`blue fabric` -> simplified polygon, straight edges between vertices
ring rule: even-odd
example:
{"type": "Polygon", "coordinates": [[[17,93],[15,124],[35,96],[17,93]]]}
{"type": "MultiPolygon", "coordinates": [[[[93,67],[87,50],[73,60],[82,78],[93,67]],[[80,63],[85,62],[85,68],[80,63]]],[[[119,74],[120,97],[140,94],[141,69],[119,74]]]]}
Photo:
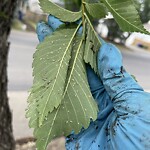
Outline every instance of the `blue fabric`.
{"type": "Polygon", "coordinates": [[[39,41],[42,42],[46,36],[50,35],[54,32],[52,28],[44,22],[39,22],[36,27],[36,30],[39,41]]]}
{"type": "Polygon", "coordinates": [[[58,19],[55,17],[51,15],[49,15],[48,18],[48,22],[49,26],[53,28],[53,30],[55,30],[60,27],[63,23],[64,22],[62,22],[58,19]]]}
{"type": "Polygon", "coordinates": [[[118,49],[114,45],[104,42],[103,43],[98,54],[98,66],[100,77],[99,79],[88,65],[87,70],[87,74],[90,87],[93,96],[98,103],[100,111],[99,111],[97,120],[91,123],[88,129],[83,130],[77,135],[72,135],[66,142],[66,150],[75,150],[78,146],[78,150],[150,150],[150,94],[143,91],[143,90],[129,74],[124,70],[122,63],[122,57],[118,49]]]}
{"type": "MultiPolygon", "coordinates": [[[[78,31],[78,34],[81,35],[83,30],[83,27],[81,26],[78,31]]],[[[82,19],[80,19],[76,21],[76,24],[80,25],[79,24],[81,23],[82,19]]]]}
{"type": "MultiPolygon", "coordinates": [[[[76,135],[72,132],[66,139],[66,149],[69,150],[150,150],[150,94],[143,91],[143,90],[138,84],[125,70],[122,63],[122,57],[120,52],[113,44],[107,43],[102,39],[100,38],[102,45],[99,51],[97,60],[100,77],[98,77],[90,67],[91,66],[87,65],[87,76],[91,92],[94,98],[97,102],[99,109],[98,116],[96,121],[92,121],[87,129],[82,128],[80,133],[76,135]]],[[[49,31],[45,34],[39,30],[37,30],[38,35],[42,37],[38,39],[44,39],[44,35],[48,35],[49,31]]],[[[46,28],[43,24],[43,28],[46,28]]]]}

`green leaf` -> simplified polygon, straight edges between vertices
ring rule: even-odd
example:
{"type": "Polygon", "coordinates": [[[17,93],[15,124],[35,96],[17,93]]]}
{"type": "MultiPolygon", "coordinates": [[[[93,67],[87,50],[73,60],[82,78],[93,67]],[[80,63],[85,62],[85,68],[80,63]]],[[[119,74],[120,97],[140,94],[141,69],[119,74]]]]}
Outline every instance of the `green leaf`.
{"type": "Polygon", "coordinates": [[[72,59],[71,59],[66,82],[66,86],[61,105],[51,113],[49,113],[47,118],[39,128],[38,123],[38,118],[36,114],[34,119],[32,116],[37,113],[36,107],[34,101],[35,103],[36,99],[37,98],[33,99],[33,94],[31,94],[29,98],[30,98],[29,102],[33,102],[28,106],[32,108],[29,109],[27,113],[27,117],[32,117],[30,120],[30,126],[35,128],[34,133],[35,136],[37,140],[36,143],[38,150],[46,150],[46,148],[48,144],[53,138],[64,135],[65,136],[69,135],[73,129],[75,133],[79,133],[82,127],[86,128],[88,127],[90,123],[90,119],[96,120],[97,116],[97,112],[98,110],[97,105],[92,96],[89,87],[87,80],[85,64],[83,60],[84,45],[83,42],[82,38],[77,38],[74,42],[74,44],[72,52],[72,59]]]}
{"type": "Polygon", "coordinates": [[[148,30],[147,32],[146,30],[143,26],[137,11],[132,1],[133,0],[120,0],[122,1],[116,0],[103,0],[104,3],[109,10],[113,15],[115,20],[116,20],[120,27],[123,31],[134,32],[139,32],[147,34],[149,34],[148,30]]]}
{"type": "Polygon", "coordinates": [[[30,127],[34,128],[34,134],[38,142],[36,142],[38,150],[46,150],[47,145],[53,138],[58,137],[62,135],[66,136],[70,134],[73,129],[75,133],[79,133],[82,127],[87,128],[89,125],[91,119],[96,120],[97,116],[98,109],[97,105],[92,96],[87,79],[86,70],[85,64],[83,59],[84,53],[84,48],[85,44],[83,38],[75,36],[81,24],[81,22],[77,28],[67,28],[69,29],[60,28],[59,30],[55,31],[53,35],[49,36],[37,47],[37,51],[34,55],[34,60],[33,64],[34,72],[33,71],[34,78],[34,82],[28,101],[29,105],[27,110],[26,117],[30,119],[29,124],[30,127]],[[60,59],[59,63],[52,61],[54,58],[59,60],[60,59]],[[54,103],[59,105],[54,109],[54,103]],[[63,89],[60,95],[61,90],[57,93],[59,89],[63,89]],[[50,93],[54,95],[49,98],[50,93]],[[59,98],[60,98],[60,102],[56,102],[59,98]],[[60,47],[64,47],[60,49],[60,47]],[[64,78],[64,80],[61,79],[64,78]]]}
{"type": "Polygon", "coordinates": [[[43,11],[46,13],[53,15],[62,21],[67,22],[74,22],[78,20],[82,17],[82,15],[81,11],[79,12],[73,12],[65,9],[52,2],[49,0],[38,0],[40,1],[40,5],[43,11]]]}
{"type": "Polygon", "coordinates": [[[98,19],[103,18],[107,15],[107,11],[105,6],[101,3],[90,3],[92,4],[88,3],[85,3],[85,6],[88,12],[93,18],[98,19]]]}
{"type": "Polygon", "coordinates": [[[85,62],[90,64],[94,71],[98,74],[97,59],[97,53],[101,45],[99,38],[92,25],[87,15],[85,14],[84,14],[86,19],[86,23],[84,24],[86,24],[85,35],[86,35],[85,46],[84,58],[85,62]]]}
{"type": "Polygon", "coordinates": [[[26,118],[30,118],[29,123],[29,127],[32,128],[38,128],[39,121],[38,118],[39,116],[38,115],[37,106],[36,97],[32,97],[35,95],[31,93],[29,97],[28,96],[28,101],[29,103],[28,108],[26,114],[26,118]]]}
{"type": "Polygon", "coordinates": [[[47,116],[49,112],[51,112],[60,105],[64,91],[66,78],[70,59],[72,44],[75,35],[78,29],[74,28],[73,29],[69,29],[59,30],[55,32],[53,36],[48,36],[42,43],[38,45],[37,50],[34,55],[33,67],[33,71],[34,81],[32,92],[36,98],[37,103],[38,105],[39,119],[39,125],[42,125],[42,123],[47,116]]]}

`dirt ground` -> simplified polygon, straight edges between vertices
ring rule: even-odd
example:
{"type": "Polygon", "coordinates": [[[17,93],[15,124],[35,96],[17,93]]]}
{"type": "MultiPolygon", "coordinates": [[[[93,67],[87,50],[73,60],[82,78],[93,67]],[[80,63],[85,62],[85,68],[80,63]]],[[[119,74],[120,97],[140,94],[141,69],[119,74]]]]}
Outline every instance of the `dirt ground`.
{"type": "MultiPolygon", "coordinates": [[[[36,150],[35,141],[34,139],[30,138],[28,140],[26,139],[21,139],[16,141],[16,150],[36,150]]],[[[48,146],[47,150],[65,150],[65,140],[62,136],[61,138],[56,139],[51,142],[48,146]]]]}

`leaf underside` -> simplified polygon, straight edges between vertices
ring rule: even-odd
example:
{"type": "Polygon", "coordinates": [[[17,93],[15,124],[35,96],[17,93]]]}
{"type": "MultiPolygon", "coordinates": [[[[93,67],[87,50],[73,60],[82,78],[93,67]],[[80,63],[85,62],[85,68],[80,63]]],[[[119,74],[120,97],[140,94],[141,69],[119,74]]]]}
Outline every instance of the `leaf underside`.
{"type": "MultiPolygon", "coordinates": [[[[94,121],[97,117],[97,105],[92,96],[90,90],[87,80],[85,64],[83,59],[84,49],[84,45],[83,41],[81,37],[76,38],[73,43],[71,51],[71,58],[69,62],[69,68],[68,68],[65,82],[64,87],[61,103],[58,108],[53,110],[52,112],[47,115],[46,119],[44,119],[43,123],[39,125],[39,121],[41,114],[39,114],[39,100],[42,104],[43,100],[38,97],[45,91],[44,86],[41,86],[40,89],[33,90],[34,92],[31,91],[28,102],[29,102],[29,109],[26,116],[30,118],[29,125],[35,129],[34,134],[37,139],[37,148],[40,150],[44,150],[52,139],[59,136],[64,135],[66,136],[70,134],[73,129],[78,134],[82,127],[87,128],[89,125],[91,117],[94,121]]],[[[51,42],[47,42],[51,37],[56,38],[57,36],[57,31],[45,40],[40,47],[38,45],[39,53],[41,49],[42,49],[47,47],[49,52],[53,51],[51,46],[51,42]]],[[[69,38],[70,32],[71,34],[72,29],[71,29],[63,29],[59,31],[59,37],[66,35],[66,33],[69,38]],[[70,31],[67,33],[68,30],[70,31]]],[[[60,42],[62,47],[64,43],[64,38],[60,38],[59,44],[60,42]]],[[[48,105],[45,106],[48,110],[53,102],[52,102],[48,105]]],[[[54,55],[50,53],[49,59],[54,55]]],[[[38,54],[33,56],[38,58],[38,54]]],[[[40,66],[36,63],[36,67],[40,66]]],[[[39,75],[38,80],[41,79],[39,75]]],[[[47,55],[44,51],[43,54],[47,55]]],[[[43,72],[41,69],[41,75],[43,72]]],[[[36,79],[34,82],[38,82],[36,79]]],[[[60,46],[58,44],[58,49],[60,46]]]]}
{"type": "Polygon", "coordinates": [[[137,11],[133,2],[131,1],[133,0],[120,0],[122,1],[116,0],[103,0],[104,3],[109,10],[113,15],[115,20],[116,20],[120,27],[123,31],[134,32],[140,32],[145,34],[149,34],[148,30],[147,32],[146,30],[143,26],[137,11]]]}
{"type": "Polygon", "coordinates": [[[105,6],[104,8],[104,5],[100,3],[85,3],[85,6],[88,12],[92,17],[96,19],[103,18],[107,15],[107,11],[105,6]]]}
{"type": "Polygon", "coordinates": [[[39,0],[40,4],[40,5],[42,9],[45,13],[50,14],[56,17],[62,21],[65,22],[74,22],[78,20],[82,17],[82,13],[81,11],[77,12],[73,12],[65,9],[52,2],[49,0],[39,0]]]}
{"type": "Polygon", "coordinates": [[[69,135],[72,130],[74,130],[76,134],[80,131],[83,126],[87,128],[90,122],[90,118],[96,119],[97,113],[97,108],[96,104],[93,99],[90,91],[88,85],[86,77],[86,72],[85,65],[83,61],[83,47],[81,39],[79,39],[79,40],[74,47],[74,49],[72,53],[72,60],[70,63],[71,66],[68,72],[68,78],[67,82],[68,86],[68,90],[66,91],[60,107],[48,115],[47,121],[45,121],[41,127],[35,130],[35,137],[38,139],[36,143],[37,143],[37,147],[41,150],[45,149],[47,145],[51,140],[57,136],[65,135],[65,136],[69,135]]]}
{"type": "Polygon", "coordinates": [[[68,67],[70,58],[71,58],[71,50],[73,38],[76,28],[72,28],[74,29],[70,29],[60,30],[55,32],[55,36],[48,36],[42,43],[38,45],[37,50],[34,55],[33,68],[34,83],[33,84],[33,91],[32,93],[37,97],[38,111],[40,115],[39,120],[39,124],[41,125],[48,113],[53,111],[54,109],[58,107],[61,102],[64,90],[68,67]],[[35,93],[34,91],[35,88],[35,93]]]}
{"type": "Polygon", "coordinates": [[[99,40],[97,35],[96,37],[96,34],[94,30],[90,24],[88,18],[86,18],[86,19],[85,27],[86,25],[85,35],[86,39],[85,42],[86,40],[85,45],[84,60],[84,61],[89,64],[90,64],[91,67],[95,72],[96,73],[98,74],[97,59],[97,53],[101,45],[100,40],[99,40]]]}

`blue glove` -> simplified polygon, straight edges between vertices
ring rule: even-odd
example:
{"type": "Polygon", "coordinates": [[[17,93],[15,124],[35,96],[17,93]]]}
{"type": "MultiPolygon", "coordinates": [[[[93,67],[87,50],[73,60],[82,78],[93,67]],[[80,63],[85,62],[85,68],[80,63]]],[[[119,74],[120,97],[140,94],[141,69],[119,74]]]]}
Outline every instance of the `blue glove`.
{"type": "MultiPolygon", "coordinates": [[[[86,129],[83,128],[80,133],[76,135],[73,133],[69,135],[66,139],[66,149],[69,150],[125,150],[150,150],[150,94],[143,91],[143,90],[129,74],[124,70],[122,63],[122,57],[118,49],[114,45],[107,43],[103,41],[100,49],[98,53],[98,67],[100,79],[88,65],[87,68],[87,75],[92,95],[97,102],[100,112],[99,110],[97,121],[91,122],[90,126],[86,129]]],[[[56,29],[50,23],[52,20],[49,19],[48,23],[49,25],[43,23],[39,23],[37,27],[37,31],[38,35],[40,41],[43,41],[44,37],[50,34],[56,29]]],[[[58,29],[61,23],[59,25],[55,24],[58,29]]]]}
{"type": "Polygon", "coordinates": [[[143,90],[129,74],[125,70],[122,65],[122,57],[118,49],[114,45],[107,43],[103,43],[99,51],[98,56],[98,67],[100,78],[98,78],[92,70],[88,67],[87,71],[89,83],[93,97],[97,100],[100,110],[97,120],[94,122],[92,122],[88,129],[84,130],[84,129],[77,135],[72,135],[69,139],[66,144],[67,150],[74,150],[77,146],[79,150],[150,150],[150,94],[143,91],[143,90]]]}
{"type": "Polygon", "coordinates": [[[58,19],[51,15],[49,15],[48,18],[48,23],[47,25],[44,21],[43,23],[42,21],[37,24],[36,30],[39,41],[42,42],[46,36],[50,35],[58,28],[64,23],[62,22],[58,19]]]}
{"type": "MultiPolygon", "coordinates": [[[[50,35],[57,29],[62,25],[65,23],[63,22],[62,22],[58,19],[51,15],[49,15],[48,18],[48,24],[46,24],[46,23],[42,21],[37,24],[36,29],[37,35],[40,42],[42,42],[45,38],[46,36],[50,35]]],[[[80,27],[78,31],[78,34],[81,34],[82,32],[82,27],[80,27]]],[[[80,20],[75,23],[78,24],[79,24],[81,20],[80,20]]]]}

